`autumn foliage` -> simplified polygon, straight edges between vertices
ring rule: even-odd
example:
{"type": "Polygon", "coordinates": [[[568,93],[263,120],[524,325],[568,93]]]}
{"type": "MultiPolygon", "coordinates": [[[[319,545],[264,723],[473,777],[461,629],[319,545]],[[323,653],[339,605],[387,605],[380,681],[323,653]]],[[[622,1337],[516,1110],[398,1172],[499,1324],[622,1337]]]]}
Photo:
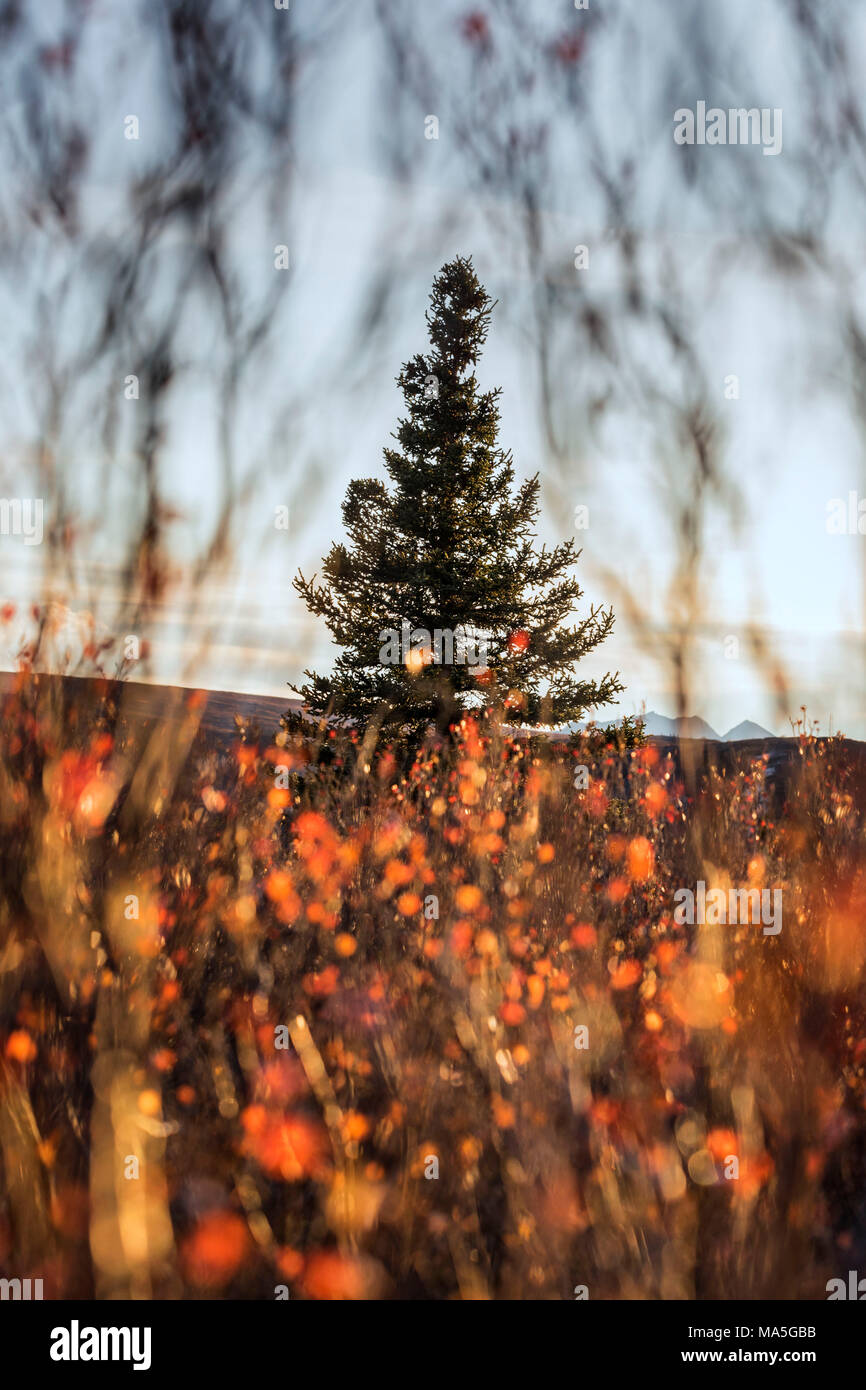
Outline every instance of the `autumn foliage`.
{"type": "Polygon", "coordinates": [[[607,1298],[814,1297],[860,1239],[851,1213],[864,1140],[863,925],[862,811],[848,786],[844,744],[800,739],[795,782],[780,797],[761,762],[699,775],[653,746],[625,749],[595,740],[588,787],[573,786],[581,747],[515,738],[491,723],[463,722],[451,743],[430,742],[410,759],[386,747],[360,752],[354,735],[243,732],[231,747],[196,737],[194,707],[168,729],[133,726],[105,708],[58,710],[32,680],[6,699],[2,764],[3,898],[0,941],[0,1270],[45,1278],[50,1297],[291,1298],[571,1298],[576,1284],[607,1298]],[[784,932],[767,938],[757,926],[687,927],[673,921],[673,892],[697,880],[783,887],[784,932]],[[274,798],[276,768],[290,768],[289,789],[274,798]]]}

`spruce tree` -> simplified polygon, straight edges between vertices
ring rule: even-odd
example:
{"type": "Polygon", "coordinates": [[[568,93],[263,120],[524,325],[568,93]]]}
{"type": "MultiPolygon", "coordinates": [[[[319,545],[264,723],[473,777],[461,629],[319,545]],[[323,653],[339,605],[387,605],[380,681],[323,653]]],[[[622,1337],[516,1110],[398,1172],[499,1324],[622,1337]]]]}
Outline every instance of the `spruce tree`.
{"type": "Polygon", "coordinates": [[[550,549],[535,545],[540,486],[537,474],[515,488],[512,456],[498,446],[500,389],[480,391],[475,372],[495,305],[476,277],[471,260],[460,257],[445,265],[434,282],[427,319],[430,349],[404,365],[398,379],[408,411],[383,458],[393,487],[374,479],[350,481],[341,512],[349,543],[335,543],[323,561],[321,584],[298,575],[294,582],[311,612],[323,618],[341,651],[330,677],[309,672],[300,693],[311,712],[366,726],[374,718],[388,731],[418,734],[432,724],[444,731],[465,709],[497,707],[508,723],[559,724],[577,719],[590,707],[606,704],[623,688],[615,674],[596,682],[578,679],[574,666],[611,632],[613,611],[597,608],[574,627],[567,623],[582,592],[570,572],[580,553],[569,540],[550,549]],[[460,635],[486,642],[487,669],[460,661],[460,635]],[[448,633],[457,634],[453,661],[448,665],[448,633]],[[429,639],[438,631],[445,635],[432,650],[429,639]],[[399,634],[397,657],[392,634],[399,634]]]}

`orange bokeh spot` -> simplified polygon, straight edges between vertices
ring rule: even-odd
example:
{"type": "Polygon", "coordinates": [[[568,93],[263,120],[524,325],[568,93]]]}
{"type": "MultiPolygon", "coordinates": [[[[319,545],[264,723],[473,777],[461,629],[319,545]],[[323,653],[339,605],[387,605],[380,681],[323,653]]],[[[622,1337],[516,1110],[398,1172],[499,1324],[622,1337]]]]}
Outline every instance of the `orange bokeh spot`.
{"type": "Polygon", "coordinates": [[[644,882],[650,877],[653,871],[655,858],[653,847],[649,840],[644,837],[639,836],[630,841],[627,852],[627,865],[630,878],[637,882],[644,882]]]}
{"type": "Polygon", "coordinates": [[[295,1114],[282,1115],[267,1111],[261,1114],[263,1107],[251,1106],[244,1113],[244,1127],[247,1135],[242,1142],[242,1151],[252,1157],[269,1176],[297,1182],[307,1176],[320,1177],[326,1172],[329,1147],[327,1137],[321,1125],[307,1116],[295,1114]]]}
{"type": "Polygon", "coordinates": [[[545,982],[541,975],[537,974],[532,974],[527,981],[527,991],[530,1008],[534,1010],[539,1008],[543,1000],[545,992],[545,982]]]}
{"type": "Polygon", "coordinates": [[[313,996],[324,997],[334,993],[338,984],[338,973],[336,965],[326,966],[321,972],[313,972],[303,977],[303,987],[305,992],[313,996]]]}
{"type": "Polygon", "coordinates": [[[509,1026],[518,1026],[526,1019],[526,1010],[521,1004],[515,1001],[509,1000],[502,1004],[499,1011],[500,1018],[509,1026]]]}
{"type": "Polygon", "coordinates": [[[570,935],[571,942],[577,947],[585,949],[593,947],[597,941],[597,933],[595,928],[592,924],[584,922],[579,922],[572,929],[570,935]]]}
{"type": "Polygon", "coordinates": [[[614,877],[609,883],[607,889],[607,896],[610,902],[616,904],[621,903],[628,896],[629,890],[629,883],[624,877],[614,877]]]}
{"type": "Polygon", "coordinates": [[[245,1261],[251,1250],[251,1238],[247,1225],[240,1216],[232,1212],[213,1212],[204,1216],[195,1230],[182,1246],[182,1258],[188,1276],[192,1282],[207,1288],[220,1288],[229,1283],[245,1261]]]}
{"type": "Polygon", "coordinates": [[[335,1250],[319,1250],[308,1257],[303,1278],[303,1288],[308,1297],[317,1300],[362,1300],[370,1291],[366,1262],[361,1258],[342,1254],[335,1250]]]}
{"type": "Polygon", "coordinates": [[[722,1161],[729,1156],[738,1154],[738,1141],[735,1132],[728,1128],[714,1128],[708,1134],[706,1140],[706,1147],[716,1161],[722,1161]]]}
{"type": "Polygon", "coordinates": [[[349,1141],[361,1141],[370,1133],[370,1122],[365,1116],[357,1112],[350,1111],[343,1117],[342,1128],[345,1139],[349,1141]]]}
{"type": "Polygon", "coordinates": [[[385,878],[387,882],[395,886],[401,886],[411,881],[414,875],[413,867],[396,859],[390,859],[386,865],[385,872],[385,878]]]}
{"type": "Polygon", "coordinates": [[[615,990],[622,990],[631,987],[639,981],[643,973],[641,964],[634,960],[627,960],[619,964],[611,974],[611,988],[615,990]]]}
{"type": "Polygon", "coordinates": [[[491,929],[484,929],[477,934],[475,945],[479,954],[483,956],[492,957],[498,953],[498,940],[496,935],[491,929]]]}
{"type": "Polygon", "coordinates": [[[265,880],[265,892],[269,899],[275,902],[282,902],[293,893],[294,886],[291,874],[284,870],[272,870],[265,880]]]}
{"type": "Polygon", "coordinates": [[[34,1060],[37,1054],[37,1047],[29,1033],[23,1030],[16,1030],[10,1034],[6,1044],[5,1053],[9,1059],[22,1063],[28,1063],[34,1060]]]}
{"type": "Polygon", "coordinates": [[[492,1101],[493,1118],[496,1125],[499,1129],[505,1129],[513,1127],[515,1122],[515,1109],[513,1105],[494,1093],[492,1101]]]}
{"type": "Polygon", "coordinates": [[[154,1117],[160,1113],[161,1107],[161,1099],[159,1093],[153,1089],[145,1089],[138,1094],[137,1105],[140,1112],[144,1115],[150,1117],[154,1117]]]}
{"type": "Polygon", "coordinates": [[[461,912],[474,912],[480,907],[483,901],[483,896],[480,889],[476,885],[464,884],[457,889],[455,896],[455,902],[461,912]]]}
{"type": "Polygon", "coordinates": [[[304,1259],[302,1254],[293,1248],[284,1246],[277,1249],[275,1256],[275,1265],[283,1277],[291,1281],[296,1281],[304,1269],[304,1259]]]}

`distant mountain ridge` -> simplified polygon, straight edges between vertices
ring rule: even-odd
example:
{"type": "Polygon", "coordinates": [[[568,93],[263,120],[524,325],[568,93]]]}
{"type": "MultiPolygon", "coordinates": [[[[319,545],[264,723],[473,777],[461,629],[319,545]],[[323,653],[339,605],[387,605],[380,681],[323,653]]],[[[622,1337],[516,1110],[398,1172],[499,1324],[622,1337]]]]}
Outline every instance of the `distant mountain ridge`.
{"type": "MultiPolygon", "coordinates": [[[[701,717],[695,715],[675,718],[662,715],[655,711],[648,711],[641,716],[646,736],[662,738],[685,738],[721,742],[733,742],[766,738],[773,739],[777,737],[753,721],[744,720],[729,730],[725,735],[721,735],[701,717]]],[[[620,722],[622,715],[598,722],[600,727],[608,727],[620,722]]],[[[586,725],[574,726],[580,728],[586,725]]]]}
{"type": "Polygon", "coordinates": [[[647,736],[691,738],[720,741],[720,735],[704,720],[698,716],[687,716],[676,718],[670,718],[649,710],[642,718],[647,736]]]}
{"type": "Polygon", "coordinates": [[[724,740],[730,742],[764,738],[772,738],[776,736],[750,720],[744,720],[724,734],[724,740]]]}

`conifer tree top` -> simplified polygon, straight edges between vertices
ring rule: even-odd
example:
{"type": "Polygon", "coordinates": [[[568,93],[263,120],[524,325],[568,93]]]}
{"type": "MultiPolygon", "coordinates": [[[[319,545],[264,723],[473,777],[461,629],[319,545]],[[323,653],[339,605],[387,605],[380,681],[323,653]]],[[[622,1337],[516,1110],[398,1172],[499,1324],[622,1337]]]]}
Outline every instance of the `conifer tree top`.
{"type": "Polygon", "coordinates": [[[335,542],[323,563],[321,584],[298,575],[294,583],[312,612],[324,618],[340,651],[331,677],[309,672],[301,693],[312,712],[366,724],[373,718],[392,731],[420,731],[432,724],[444,729],[464,710],[492,704],[512,723],[563,723],[611,700],[622,688],[616,676],[606,675],[598,682],[578,679],[574,667],[608,635],[614,621],[611,610],[594,609],[576,626],[566,625],[582,592],[570,572],[579,557],[571,540],[549,549],[536,546],[539,476],[516,484],[511,454],[499,447],[499,388],[481,391],[475,373],[495,305],[475,274],[471,259],[459,256],[444,266],[434,281],[427,318],[429,350],[405,363],[397,379],[407,410],[383,458],[392,488],[375,478],[350,482],[341,511],[349,543],[335,542]]]}
{"type": "Polygon", "coordinates": [[[470,258],[458,257],[443,268],[435,280],[430,298],[431,306],[426,315],[430,343],[438,360],[457,375],[477,362],[486,339],[493,307],[492,300],[477,278],[470,258]]]}

